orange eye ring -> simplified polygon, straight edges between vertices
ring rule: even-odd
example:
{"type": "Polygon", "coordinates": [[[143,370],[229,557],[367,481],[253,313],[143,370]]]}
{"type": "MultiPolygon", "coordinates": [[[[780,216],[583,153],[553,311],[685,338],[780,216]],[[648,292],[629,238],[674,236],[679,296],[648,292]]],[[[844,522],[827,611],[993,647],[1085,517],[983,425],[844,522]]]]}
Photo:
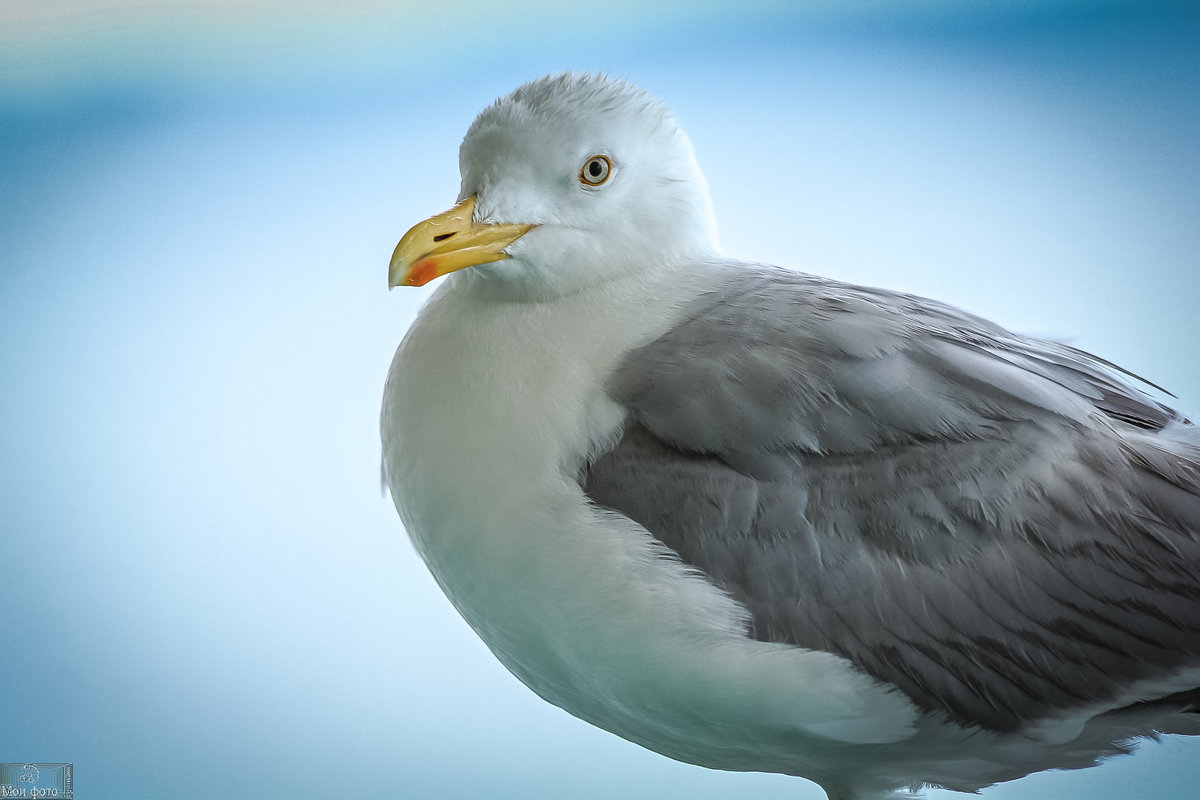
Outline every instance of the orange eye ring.
{"type": "Polygon", "coordinates": [[[579,173],[579,181],[586,186],[597,187],[602,185],[610,178],[612,171],[612,162],[606,155],[598,154],[590,157],[586,160],[579,173]]]}

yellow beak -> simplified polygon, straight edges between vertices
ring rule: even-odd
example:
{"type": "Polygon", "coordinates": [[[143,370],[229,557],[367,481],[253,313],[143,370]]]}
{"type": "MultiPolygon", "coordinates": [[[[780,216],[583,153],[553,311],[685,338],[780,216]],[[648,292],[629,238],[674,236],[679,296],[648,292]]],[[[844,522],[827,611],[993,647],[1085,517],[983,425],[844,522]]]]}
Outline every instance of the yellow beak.
{"type": "Polygon", "coordinates": [[[530,224],[480,225],[473,222],[476,197],[472,195],[450,210],[419,223],[406,233],[395,248],[389,267],[389,289],[398,286],[421,286],[438,277],[468,267],[500,260],[510,257],[503,250],[535,226],[530,224]]]}

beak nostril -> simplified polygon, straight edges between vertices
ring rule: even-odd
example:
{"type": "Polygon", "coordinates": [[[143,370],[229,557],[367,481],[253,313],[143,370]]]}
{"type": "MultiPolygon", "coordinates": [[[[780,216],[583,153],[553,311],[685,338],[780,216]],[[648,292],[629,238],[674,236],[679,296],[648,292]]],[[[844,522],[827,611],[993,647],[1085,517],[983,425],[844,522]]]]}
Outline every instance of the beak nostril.
{"type": "Polygon", "coordinates": [[[453,232],[443,234],[432,237],[435,243],[439,243],[453,236],[454,232],[453,232]]]}

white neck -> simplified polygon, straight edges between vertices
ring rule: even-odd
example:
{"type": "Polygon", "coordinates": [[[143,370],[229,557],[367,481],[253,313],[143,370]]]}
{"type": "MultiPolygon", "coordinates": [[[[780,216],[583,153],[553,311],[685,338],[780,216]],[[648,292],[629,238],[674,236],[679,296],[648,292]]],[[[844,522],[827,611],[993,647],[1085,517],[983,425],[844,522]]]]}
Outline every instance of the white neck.
{"type": "MultiPolygon", "coordinates": [[[[385,464],[395,500],[416,547],[452,599],[477,629],[487,621],[471,619],[464,586],[450,586],[444,576],[470,568],[466,562],[479,561],[481,567],[510,557],[527,558],[528,549],[511,540],[512,524],[551,497],[564,498],[579,491],[575,478],[586,457],[620,433],[624,413],[604,392],[603,383],[624,353],[662,333],[673,321],[672,309],[705,287],[691,286],[690,275],[671,276],[661,273],[632,281],[611,281],[550,301],[501,301],[476,282],[447,282],[430,299],[399,348],[385,392],[384,426],[385,464]],[[506,540],[494,539],[495,530],[505,530],[506,540]]],[[[534,551],[547,543],[529,543],[534,551]]]]}

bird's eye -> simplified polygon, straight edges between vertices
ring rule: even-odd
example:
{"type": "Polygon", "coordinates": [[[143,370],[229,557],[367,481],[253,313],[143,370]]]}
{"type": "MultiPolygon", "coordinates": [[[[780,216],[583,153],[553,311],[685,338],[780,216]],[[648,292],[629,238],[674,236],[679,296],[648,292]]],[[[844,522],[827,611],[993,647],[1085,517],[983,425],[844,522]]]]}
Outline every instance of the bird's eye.
{"type": "Polygon", "coordinates": [[[583,183],[590,186],[599,186],[605,183],[609,178],[612,166],[609,157],[602,155],[594,155],[585,162],[579,174],[579,180],[583,183]]]}

